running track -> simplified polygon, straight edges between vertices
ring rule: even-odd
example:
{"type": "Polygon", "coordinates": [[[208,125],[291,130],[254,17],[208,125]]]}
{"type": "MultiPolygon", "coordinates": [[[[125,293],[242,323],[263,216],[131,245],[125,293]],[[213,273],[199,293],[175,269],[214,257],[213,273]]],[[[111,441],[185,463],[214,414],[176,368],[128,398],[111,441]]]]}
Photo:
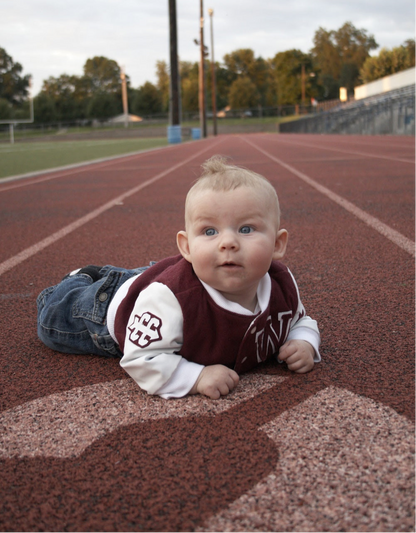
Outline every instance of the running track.
{"type": "Polygon", "coordinates": [[[414,138],[254,134],[223,136],[0,184],[0,300],[1,304],[0,531],[414,531],[414,138]],[[285,262],[295,274],[307,312],[318,320],[322,335],[322,362],[308,375],[294,375],[273,363],[243,377],[235,393],[216,402],[200,397],[166,401],[143,394],[114,361],[92,356],[66,356],[52,352],[37,341],[35,299],[40,290],[59,281],[66,272],[89,263],[135,267],[176,253],[175,234],[183,225],[183,202],[189,186],[199,174],[201,162],[218,152],[266,176],[277,187],[282,209],[282,226],[289,230],[290,240],[285,262]]]}

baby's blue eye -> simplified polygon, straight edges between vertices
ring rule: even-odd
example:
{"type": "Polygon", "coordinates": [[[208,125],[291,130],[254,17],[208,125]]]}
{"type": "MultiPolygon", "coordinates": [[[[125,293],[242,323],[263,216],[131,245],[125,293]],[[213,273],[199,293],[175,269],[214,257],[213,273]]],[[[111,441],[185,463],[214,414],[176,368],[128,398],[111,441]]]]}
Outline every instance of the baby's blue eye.
{"type": "Polygon", "coordinates": [[[213,228],[209,228],[205,230],[204,233],[207,236],[212,236],[216,234],[218,232],[213,228]]]}
{"type": "Polygon", "coordinates": [[[244,226],[240,228],[240,233],[247,234],[251,233],[253,230],[254,229],[250,226],[244,226]]]}

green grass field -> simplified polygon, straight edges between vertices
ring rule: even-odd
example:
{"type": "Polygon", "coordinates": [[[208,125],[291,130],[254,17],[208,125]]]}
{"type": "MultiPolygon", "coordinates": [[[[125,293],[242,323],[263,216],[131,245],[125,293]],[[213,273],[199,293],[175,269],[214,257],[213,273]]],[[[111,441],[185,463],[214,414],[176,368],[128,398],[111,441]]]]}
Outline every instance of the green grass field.
{"type": "MultiPolygon", "coordinates": [[[[167,136],[126,138],[122,139],[112,137],[115,132],[114,128],[87,128],[70,128],[62,130],[15,130],[15,144],[9,143],[9,130],[0,131],[0,179],[13,176],[95,160],[168,145],[167,136]],[[86,137],[82,141],[75,137],[80,134],[86,137]],[[96,138],[104,132],[107,138],[96,138]],[[59,137],[65,135],[65,139],[59,137]]],[[[218,120],[219,133],[235,133],[246,131],[268,131],[277,132],[278,123],[299,118],[298,116],[286,116],[288,117],[238,118],[229,118],[218,120]]],[[[155,124],[142,124],[130,128],[144,130],[154,128],[155,124]]],[[[198,121],[182,123],[183,128],[199,127],[198,121]]],[[[161,123],[156,125],[160,131],[151,134],[161,135],[168,125],[161,123]]],[[[212,135],[212,122],[208,120],[209,135],[212,135]]],[[[183,141],[188,140],[185,135],[183,141]]]]}
{"type": "Polygon", "coordinates": [[[168,145],[167,138],[138,138],[134,139],[116,139],[49,142],[0,143],[0,179],[7,177],[79,163],[107,157],[168,145]]]}

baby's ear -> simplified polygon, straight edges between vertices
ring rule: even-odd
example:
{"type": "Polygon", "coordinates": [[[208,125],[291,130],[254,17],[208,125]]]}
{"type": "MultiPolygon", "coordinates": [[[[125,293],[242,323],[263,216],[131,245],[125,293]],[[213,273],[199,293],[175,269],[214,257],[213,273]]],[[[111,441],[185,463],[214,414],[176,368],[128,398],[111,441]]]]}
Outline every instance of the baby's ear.
{"type": "Polygon", "coordinates": [[[177,245],[179,250],[181,254],[187,261],[191,262],[189,244],[188,237],[186,231],[179,231],[177,235],[177,245]]]}
{"type": "Polygon", "coordinates": [[[282,229],[280,230],[279,230],[276,236],[275,245],[275,249],[273,255],[273,259],[275,260],[279,260],[283,258],[285,254],[288,241],[288,234],[287,230],[283,229],[282,229]]]}

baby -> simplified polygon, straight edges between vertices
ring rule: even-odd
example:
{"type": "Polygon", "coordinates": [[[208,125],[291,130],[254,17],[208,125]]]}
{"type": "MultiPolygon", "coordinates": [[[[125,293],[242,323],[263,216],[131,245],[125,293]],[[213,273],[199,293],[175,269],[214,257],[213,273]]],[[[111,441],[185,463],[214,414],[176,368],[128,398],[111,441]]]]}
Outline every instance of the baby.
{"type": "Polygon", "coordinates": [[[227,164],[222,158],[214,157],[203,165],[203,174],[188,192],[185,207],[185,230],[178,233],[177,240],[180,255],[162,260],[150,266],[130,270],[111,266],[99,267],[89,266],[69,274],[57,285],[44,290],[38,297],[38,334],[42,341],[51,348],[66,353],[91,353],[121,357],[120,364],[142,389],[165,398],[175,398],[198,393],[216,399],[228,394],[237,386],[240,374],[253,368],[273,356],[286,363],[289,369],[299,373],[309,372],[320,359],[319,351],[320,337],[316,321],[306,315],[295,280],[289,270],[280,262],[286,251],[288,232],[280,227],[280,210],[276,191],[265,178],[253,172],[227,164]]]}

